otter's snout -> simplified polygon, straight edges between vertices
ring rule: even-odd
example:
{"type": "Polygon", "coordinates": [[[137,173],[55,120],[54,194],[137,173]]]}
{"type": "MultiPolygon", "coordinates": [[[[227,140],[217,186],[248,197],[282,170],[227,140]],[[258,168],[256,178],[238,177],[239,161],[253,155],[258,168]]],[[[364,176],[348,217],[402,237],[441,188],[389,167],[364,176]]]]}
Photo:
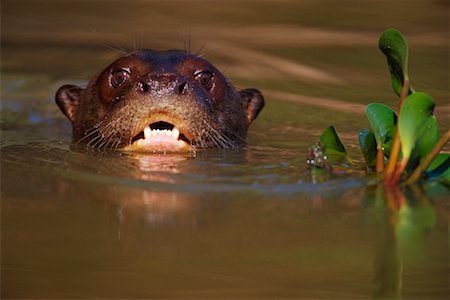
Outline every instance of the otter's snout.
{"type": "Polygon", "coordinates": [[[162,74],[150,74],[142,79],[137,83],[137,88],[138,92],[147,94],[158,95],[168,95],[172,94],[181,95],[187,94],[188,86],[187,80],[183,77],[177,74],[170,73],[168,74],[164,73],[162,74]]]}

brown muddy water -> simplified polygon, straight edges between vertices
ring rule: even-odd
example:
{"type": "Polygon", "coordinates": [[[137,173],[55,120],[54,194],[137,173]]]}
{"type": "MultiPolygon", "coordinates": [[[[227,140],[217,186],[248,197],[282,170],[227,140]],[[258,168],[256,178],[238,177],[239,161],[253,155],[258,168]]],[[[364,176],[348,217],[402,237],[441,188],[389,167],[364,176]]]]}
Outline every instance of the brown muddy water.
{"type": "Polygon", "coordinates": [[[306,151],[328,125],[335,125],[354,160],[361,160],[357,145],[357,132],[368,125],[364,115],[364,106],[373,101],[395,106],[396,98],[390,86],[385,59],[377,48],[378,35],[388,27],[396,27],[406,35],[410,45],[410,73],[413,86],[432,95],[437,103],[436,115],[441,130],[449,128],[448,1],[296,1],[47,1],[2,0],[1,10],[1,298],[66,298],[295,299],[345,299],[368,298],[448,299],[449,195],[447,187],[429,184],[393,195],[386,194],[361,170],[354,175],[319,181],[310,175],[305,165],[306,151]],[[54,92],[63,83],[85,85],[88,79],[118,56],[122,49],[166,49],[179,48],[202,54],[221,69],[237,87],[257,87],[265,95],[267,105],[250,130],[247,149],[235,152],[205,151],[187,155],[121,155],[114,153],[85,153],[70,151],[71,133],[69,124],[54,104],[54,92]]]}

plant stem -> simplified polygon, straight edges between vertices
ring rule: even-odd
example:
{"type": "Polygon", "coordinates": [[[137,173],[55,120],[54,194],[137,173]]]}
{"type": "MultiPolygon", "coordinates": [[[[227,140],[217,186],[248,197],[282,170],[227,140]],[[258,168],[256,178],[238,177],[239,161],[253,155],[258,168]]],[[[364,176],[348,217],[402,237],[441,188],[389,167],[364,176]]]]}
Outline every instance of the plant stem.
{"type": "Polygon", "coordinates": [[[394,138],[389,158],[387,165],[384,172],[384,178],[385,184],[389,182],[391,177],[395,170],[400,152],[401,146],[399,133],[397,125],[396,131],[394,135],[394,138]]]}
{"type": "Polygon", "coordinates": [[[402,174],[406,167],[408,163],[409,158],[407,157],[403,157],[399,164],[397,166],[394,173],[393,174],[387,184],[389,186],[387,187],[392,187],[397,186],[400,180],[402,174]]]}
{"type": "Polygon", "coordinates": [[[383,150],[381,148],[377,148],[376,161],[376,172],[378,173],[382,173],[384,170],[384,157],[383,150]]]}
{"type": "Polygon", "coordinates": [[[443,147],[450,139],[450,128],[438,141],[435,146],[427,155],[413,172],[410,176],[405,183],[407,185],[411,184],[415,182],[420,178],[422,174],[428,167],[443,147]]]}
{"type": "MultiPolygon", "coordinates": [[[[384,180],[385,184],[389,182],[395,170],[397,164],[400,151],[401,147],[400,134],[399,136],[398,124],[399,122],[397,118],[397,124],[393,142],[390,154],[388,163],[385,169],[384,176],[384,180]]],[[[409,92],[409,81],[405,78],[403,85],[399,103],[398,116],[399,118],[401,108],[409,92]]]]}
{"type": "Polygon", "coordinates": [[[399,109],[398,113],[400,113],[401,108],[405,100],[408,96],[410,88],[409,82],[408,79],[405,79],[403,83],[402,90],[399,103],[399,109]]]}

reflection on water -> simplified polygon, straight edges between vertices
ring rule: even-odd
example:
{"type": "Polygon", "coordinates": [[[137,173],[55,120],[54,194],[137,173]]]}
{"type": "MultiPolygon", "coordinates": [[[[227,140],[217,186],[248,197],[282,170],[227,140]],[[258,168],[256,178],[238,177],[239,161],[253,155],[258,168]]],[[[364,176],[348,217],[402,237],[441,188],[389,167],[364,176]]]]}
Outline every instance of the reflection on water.
{"type": "Polygon", "coordinates": [[[379,247],[379,255],[375,261],[375,284],[376,288],[375,295],[378,298],[401,298],[403,284],[404,260],[404,256],[409,255],[421,256],[429,232],[434,226],[436,222],[436,216],[434,208],[431,201],[419,186],[414,186],[409,189],[382,190],[379,186],[375,192],[373,201],[386,204],[389,210],[388,224],[386,224],[386,229],[385,236],[379,247]]]}
{"type": "Polygon", "coordinates": [[[421,190],[386,192],[379,188],[360,184],[348,189],[344,179],[315,184],[316,189],[307,189],[307,180],[280,184],[267,179],[258,187],[244,189],[225,177],[271,177],[270,172],[281,172],[275,168],[260,174],[244,166],[250,163],[242,157],[259,157],[258,152],[250,149],[231,158],[209,154],[207,159],[180,156],[112,155],[92,155],[51,148],[40,149],[31,145],[3,147],[2,171],[10,175],[2,179],[2,296],[39,297],[108,297],[255,298],[269,295],[308,298],[401,297],[441,298],[446,294],[447,224],[442,215],[448,205],[438,197],[432,202],[421,190]],[[190,179],[203,174],[209,176],[208,184],[190,179]],[[21,164],[27,165],[27,173],[22,173],[21,164]],[[87,168],[94,160],[97,168],[87,168]]]}
{"type": "Polygon", "coordinates": [[[165,175],[166,173],[173,174],[178,174],[181,172],[178,167],[181,163],[189,158],[191,154],[186,155],[180,154],[157,154],[153,155],[137,154],[130,154],[130,164],[134,165],[143,172],[139,178],[146,181],[153,181],[176,184],[176,180],[160,174],[162,171],[165,175]]]}
{"type": "Polygon", "coordinates": [[[210,6],[201,1],[125,1],[51,1],[6,0],[2,3],[1,158],[1,298],[173,298],[212,299],[273,298],[340,299],[363,298],[448,299],[448,187],[433,183],[399,191],[384,191],[362,172],[344,176],[310,174],[305,166],[306,150],[329,124],[336,127],[356,162],[361,156],[357,149],[357,131],[368,126],[363,107],[370,102],[380,102],[395,106],[384,59],[376,45],[378,34],[389,26],[395,26],[405,33],[411,46],[411,68],[414,86],[432,94],[437,103],[436,114],[442,128],[448,128],[448,68],[442,67],[448,58],[448,4],[444,1],[367,1],[362,7],[359,0],[333,1],[279,1],[217,2],[210,6]],[[70,127],[54,103],[54,93],[61,84],[71,83],[84,86],[89,78],[116,58],[118,53],[114,48],[189,48],[199,52],[216,65],[240,88],[257,87],[265,94],[267,105],[250,130],[248,149],[232,152],[206,151],[185,155],[152,155],[84,152],[70,149],[70,127]]]}

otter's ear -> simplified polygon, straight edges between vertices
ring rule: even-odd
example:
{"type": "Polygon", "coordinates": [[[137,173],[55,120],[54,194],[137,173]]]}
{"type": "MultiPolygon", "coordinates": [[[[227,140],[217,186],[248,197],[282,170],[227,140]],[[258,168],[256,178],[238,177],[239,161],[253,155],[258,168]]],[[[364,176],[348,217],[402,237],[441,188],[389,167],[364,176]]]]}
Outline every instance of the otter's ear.
{"type": "Polygon", "coordinates": [[[83,89],[77,86],[73,85],[62,85],[57,91],[55,96],[55,100],[57,104],[61,110],[68,118],[72,122],[75,120],[79,104],[79,99],[83,89]]]}
{"type": "Polygon", "coordinates": [[[264,98],[260,91],[256,89],[250,88],[248,89],[244,89],[240,91],[239,90],[244,107],[246,110],[247,120],[247,124],[250,124],[258,115],[264,106],[264,98]]]}

